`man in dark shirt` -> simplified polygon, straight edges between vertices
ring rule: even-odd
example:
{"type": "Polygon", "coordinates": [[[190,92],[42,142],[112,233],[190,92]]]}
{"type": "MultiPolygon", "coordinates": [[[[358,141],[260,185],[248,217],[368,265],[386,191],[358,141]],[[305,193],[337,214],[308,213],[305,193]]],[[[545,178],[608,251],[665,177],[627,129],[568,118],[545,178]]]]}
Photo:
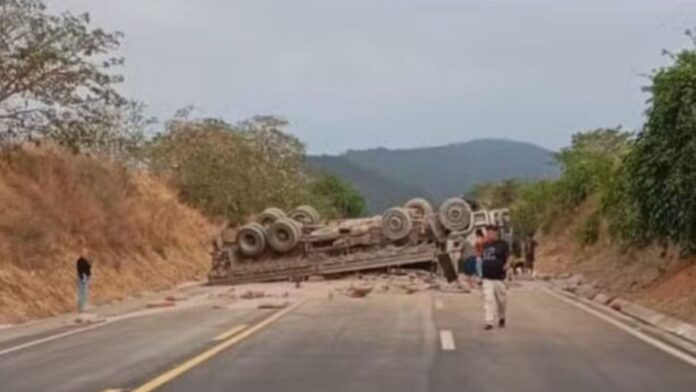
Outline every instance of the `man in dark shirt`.
{"type": "Polygon", "coordinates": [[[85,257],[86,253],[86,249],[76,261],[77,277],[78,303],[78,310],[81,314],[84,310],[87,302],[89,287],[89,280],[91,276],[91,265],[85,257]]]}
{"type": "Polygon", "coordinates": [[[505,327],[506,298],[506,287],[504,282],[507,274],[507,263],[509,255],[508,243],[498,238],[498,227],[489,225],[486,229],[486,242],[483,249],[482,260],[483,294],[484,296],[485,330],[491,330],[497,317],[499,327],[505,327]]]}

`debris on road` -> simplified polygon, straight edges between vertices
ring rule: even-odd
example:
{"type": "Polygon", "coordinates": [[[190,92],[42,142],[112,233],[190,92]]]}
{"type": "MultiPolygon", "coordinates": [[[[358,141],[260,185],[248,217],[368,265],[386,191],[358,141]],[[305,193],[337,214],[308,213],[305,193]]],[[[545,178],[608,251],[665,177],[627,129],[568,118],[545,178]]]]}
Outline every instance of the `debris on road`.
{"type": "Polygon", "coordinates": [[[348,296],[352,298],[363,298],[367,296],[368,294],[372,292],[373,288],[373,286],[365,287],[352,287],[352,286],[348,288],[348,296]]]}
{"type": "Polygon", "coordinates": [[[263,302],[258,305],[258,309],[281,309],[285,308],[289,305],[289,301],[279,301],[275,302],[263,302]]]}
{"type": "Polygon", "coordinates": [[[607,305],[615,298],[602,292],[598,292],[592,299],[593,301],[602,305],[607,305]]]}
{"type": "Polygon", "coordinates": [[[346,287],[336,289],[351,298],[362,298],[372,293],[380,294],[407,295],[411,295],[422,292],[433,291],[437,291],[447,293],[470,293],[471,290],[466,283],[457,282],[447,283],[444,278],[430,271],[416,270],[393,269],[386,273],[360,274],[347,279],[360,283],[351,283],[346,287]]]}
{"type": "Polygon", "coordinates": [[[77,324],[92,324],[96,323],[103,322],[107,319],[99,315],[90,313],[84,313],[78,315],[75,320],[76,325],[77,324]]]}
{"type": "Polygon", "coordinates": [[[186,296],[180,295],[169,295],[164,298],[165,301],[173,302],[177,302],[184,301],[188,299],[186,296]]]}
{"type": "Polygon", "coordinates": [[[239,296],[242,299],[253,299],[262,298],[266,296],[266,293],[263,291],[257,291],[249,290],[239,296]]]}
{"type": "Polygon", "coordinates": [[[235,300],[237,299],[237,294],[234,292],[222,292],[224,293],[220,293],[213,295],[211,295],[211,299],[214,298],[222,299],[235,300]]]}
{"type": "Polygon", "coordinates": [[[622,309],[622,301],[619,299],[612,301],[609,303],[609,307],[616,311],[619,311],[619,313],[622,309]]]}
{"type": "Polygon", "coordinates": [[[146,305],[146,308],[159,308],[172,307],[176,305],[176,302],[172,301],[168,301],[164,300],[166,301],[159,301],[151,302],[146,305]]]}
{"type": "Polygon", "coordinates": [[[557,279],[550,282],[553,289],[570,293],[572,297],[580,299],[589,300],[599,305],[608,307],[608,308],[666,332],[680,337],[690,342],[696,343],[696,326],[625,299],[619,296],[605,292],[590,282],[586,281],[581,274],[577,274],[569,275],[565,273],[556,275],[557,279]]]}

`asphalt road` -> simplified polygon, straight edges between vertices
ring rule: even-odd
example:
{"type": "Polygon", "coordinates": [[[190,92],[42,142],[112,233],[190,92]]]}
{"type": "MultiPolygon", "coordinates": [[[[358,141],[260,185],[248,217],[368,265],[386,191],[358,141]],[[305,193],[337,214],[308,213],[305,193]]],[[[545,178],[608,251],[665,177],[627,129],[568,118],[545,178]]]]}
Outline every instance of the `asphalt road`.
{"type": "Polygon", "coordinates": [[[412,295],[373,295],[363,299],[336,298],[309,300],[254,334],[222,349],[206,361],[173,375],[169,370],[229,340],[212,341],[214,337],[242,325],[253,326],[273,313],[268,310],[216,310],[203,306],[123,321],[0,357],[0,391],[103,391],[110,388],[130,390],[169,373],[170,379],[158,391],[328,391],[536,391],[696,391],[696,368],[665,353],[594,316],[538,290],[519,288],[512,290],[508,328],[482,331],[480,297],[476,294],[423,293],[412,295]]]}

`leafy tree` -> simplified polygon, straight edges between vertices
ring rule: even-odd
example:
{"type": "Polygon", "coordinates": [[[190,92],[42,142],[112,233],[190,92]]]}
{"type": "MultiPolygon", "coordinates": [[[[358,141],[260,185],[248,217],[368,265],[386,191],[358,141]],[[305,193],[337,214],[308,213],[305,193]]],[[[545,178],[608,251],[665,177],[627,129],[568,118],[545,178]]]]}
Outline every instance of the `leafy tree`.
{"type": "Polygon", "coordinates": [[[561,201],[570,207],[576,206],[587,199],[589,195],[597,193],[602,197],[615,176],[616,170],[620,167],[632,140],[632,134],[618,128],[602,128],[573,135],[571,146],[563,149],[555,156],[561,167],[561,175],[558,188],[561,201]]]}
{"type": "Polygon", "coordinates": [[[308,190],[309,179],[302,170],[304,146],[295,138],[286,134],[278,127],[285,122],[272,120],[268,117],[253,119],[236,126],[217,119],[188,119],[179,117],[167,122],[165,132],[156,136],[151,142],[148,149],[149,162],[153,170],[166,176],[181,192],[184,199],[212,215],[224,216],[235,222],[240,222],[247,216],[272,206],[289,210],[309,199],[308,190]]]}
{"type": "Polygon", "coordinates": [[[540,229],[547,230],[573,216],[576,207],[591,199],[600,206],[584,224],[577,237],[585,245],[595,242],[599,234],[600,220],[605,214],[615,219],[613,227],[624,232],[634,226],[628,226],[624,214],[630,209],[630,202],[623,191],[623,160],[631,146],[633,135],[618,128],[602,128],[573,135],[571,146],[561,150],[556,156],[562,173],[557,181],[542,181],[520,184],[509,181],[498,184],[488,185],[485,192],[488,196],[488,200],[497,200],[506,204],[487,203],[491,206],[510,206],[513,224],[517,232],[523,235],[534,232],[540,229]]]}
{"type": "Polygon", "coordinates": [[[350,218],[351,217],[358,217],[364,215],[366,210],[366,204],[364,199],[360,193],[350,184],[333,175],[326,174],[322,174],[311,183],[310,192],[313,197],[327,201],[331,210],[340,217],[350,218]]]}
{"type": "Polygon", "coordinates": [[[534,233],[541,229],[548,227],[554,216],[558,198],[558,181],[543,180],[521,185],[517,193],[517,199],[510,205],[511,216],[511,220],[516,232],[523,236],[534,233]]]}
{"type": "Polygon", "coordinates": [[[479,203],[487,208],[497,208],[510,207],[517,198],[521,183],[514,179],[508,179],[498,183],[485,183],[476,185],[470,195],[479,203]]]}
{"type": "Polygon", "coordinates": [[[627,158],[627,193],[635,201],[638,218],[647,235],[663,241],[669,240],[679,245],[687,252],[696,251],[696,50],[690,49],[672,56],[673,64],[656,70],[651,77],[652,85],[646,89],[652,94],[647,112],[647,121],[643,130],[638,134],[635,146],[627,158]]]}
{"type": "Polygon", "coordinates": [[[114,85],[122,81],[122,76],[111,72],[112,68],[123,64],[123,59],[110,54],[119,47],[121,34],[108,32],[98,28],[91,28],[89,14],[74,15],[66,12],[60,15],[47,14],[45,2],[41,0],[3,0],[0,4],[0,142],[35,140],[48,136],[76,150],[82,147],[103,147],[105,140],[120,139],[121,143],[129,136],[120,134],[119,123],[132,112],[134,104],[125,99],[114,89],[114,85]]]}
{"type": "Polygon", "coordinates": [[[250,120],[244,121],[234,126],[234,130],[240,134],[250,145],[254,154],[253,160],[259,169],[256,173],[255,182],[267,192],[269,199],[281,206],[289,206],[293,203],[297,202],[299,195],[306,191],[305,187],[308,180],[304,172],[305,147],[301,141],[285,131],[288,123],[285,119],[273,116],[255,116],[250,120]]]}

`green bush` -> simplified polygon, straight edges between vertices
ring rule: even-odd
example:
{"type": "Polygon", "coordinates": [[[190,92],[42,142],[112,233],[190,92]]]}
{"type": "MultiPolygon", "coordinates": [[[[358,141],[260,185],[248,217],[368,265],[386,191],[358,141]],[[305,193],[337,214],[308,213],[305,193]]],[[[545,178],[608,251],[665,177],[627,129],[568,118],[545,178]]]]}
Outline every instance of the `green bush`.
{"type": "Polygon", "coordinates": [[[476,185],[469,195],[478,201],[479,203],[488,208],[500,208],[509,206],[518,198],[522,183],[514,179],[508,179],[498,183],[484,183],[476,185]]]}
{"type": "Polygon", "coordinates": [[[632,138],[632,133],[624,132],[619,128],[602,128],[573,135],[571,146],[563,149],[555,156],[561,167],[562,172],[558,187],[560,201],[569,207],[574,207],[586,200],[590,195],[599,194],[601,198],[607,191],[617,171],[621,166],[623,158],[629,148],[632,138]]]}
{"type": "Polygon", "coordinates": [[[669,241],[678,245],[686,252],[696,252],[696,50],[685,50],[674,56],[674,64],[657,70],[652,76],[652,84],[648,89],[652,95],[647,113],[648,117],[645,127],[638,136],[634,148],[626,159],[627,171],[627,192],[630,198],[635,201],[635,212],[645,236],[664,241],[669,241]]]}
{"type": "Polygon", "coordinates": [[[583,221],[576,231],[576,238],[579,244],[583,246],[587,246],[595,244],[599,240],[601,220],[599,212],[594,212],[583,221]]]}
{"type": "Polygon", "coordinates": [[[554,210],[552,206],[556,204],[558,196],[557,188],[559,184],[555,181],[539,181],[521,185],[519,190],[517,199],[509,205],[511,212],[511,218],[515,231],[521,235],[525,236],[529,234],[533,234],[540,229],[543,230],[549,227],[553,220],[554,210]]]}
{"type": "Polygon", "coordinates": [[[366,204],[364,199],[360,193],[350,184],[333,175],[321,174],[310,184],[310,192],[319,209],[324,209],[326,217],[341,217],[345,218],[364,216],[366,209],[366,204]]]}

